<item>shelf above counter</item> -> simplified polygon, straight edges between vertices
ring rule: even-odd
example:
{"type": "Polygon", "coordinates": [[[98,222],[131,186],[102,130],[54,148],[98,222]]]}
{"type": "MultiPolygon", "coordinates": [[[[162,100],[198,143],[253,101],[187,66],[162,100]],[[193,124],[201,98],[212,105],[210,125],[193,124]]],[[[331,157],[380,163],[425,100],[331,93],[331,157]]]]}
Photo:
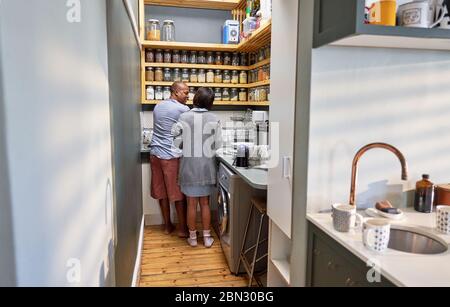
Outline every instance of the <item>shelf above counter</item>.
{"type": "MultiPolygon", "coordinates": [[[[187,82],[186,85],[190,87],[194,87],[225,88],[251,88],[270,85],[270,80],[265,80],[267,81],[255,82],[257,83],[243,84],[219,83],[193,83],[187,82]]],[[[173,82],[158,81],[154,81],[150,82],[146,81],[145,84],[147,86],[166,86],[170,87],[173,83],[173,82]]]]}
{"type": "Polygon", "coordinates": [[[177,68],[184,69],[182,68],[193,69],[201,69],[224,70],[228,70],[233,71],[231,70],[246,71],[256,69],[263,66],[270,65],[270,59],[267,59],[250,66],[240,66],[222,65],[200,64],[173,63],[145,63],[144,67],[163,68],[177,68]]]}
{"type": "Polygon", "coordinates": [[[197,8],[208,9],[223,10],[232,10],[236,8],[240,4],[241,0],[146,0],[143,2],[147,5],[169,6],[172,7],[197,8]]]}

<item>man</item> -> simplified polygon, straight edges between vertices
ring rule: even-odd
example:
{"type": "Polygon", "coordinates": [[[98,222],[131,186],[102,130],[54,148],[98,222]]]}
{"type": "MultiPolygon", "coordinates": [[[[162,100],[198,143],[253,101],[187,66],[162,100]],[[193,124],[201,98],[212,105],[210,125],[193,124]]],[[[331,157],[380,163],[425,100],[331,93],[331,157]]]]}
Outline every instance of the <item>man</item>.
{"type": "Polygon", "coordinates": [[[170,234],[174,229],[170,216],[170,203],[174,202],[178,217],[179,223],[178,236],[184,238],[188,236],[188,232],[186,224],[186,201],[177,182],[179,169],[180,159],[182,155],[180,148],[175,146],[172,132],[172,128],[177,122],[181,114],[190,110],[186,105],[189,94],[189,88],[184,82],[175,82],[171,88],[171,95],[170,99],[163,101],[156,106],[153,113],[154,119],[154,130],[150,148],[151,157],[150,158],[152,179],[151,184],[151,196],[159,201],[164,221],[165,233],[170,234]]]}

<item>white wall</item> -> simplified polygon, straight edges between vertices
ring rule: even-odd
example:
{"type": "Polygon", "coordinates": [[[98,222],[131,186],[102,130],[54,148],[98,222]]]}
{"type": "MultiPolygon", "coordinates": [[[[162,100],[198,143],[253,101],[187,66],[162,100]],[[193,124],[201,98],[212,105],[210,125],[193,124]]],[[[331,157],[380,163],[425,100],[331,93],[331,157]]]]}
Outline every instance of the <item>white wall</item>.
{"type": "Polygon", "coordinates": [[[450,56],[448,52],[336,47],[326,47],[313,50],[311,106],[308,200],[308,211],[329,210],[332,203],[339,202],[347,203],[349,198],[352,159],[359,148],[368,143],[381,141],[394,145],[404,153],[409,165],[409,179],[406,183],[400,180],[401,170],[399,160],[390,152],[380,149],[370,151],[360,160],[356,199],[359,207],[373,206],[377,200],[389,199],[395,206],[411,205],[414,196],[406,192],[414,189],[415,182],[425,173],[429,173],[435,183],[450,182],[450,106],[449,102],[450,90],[448,83],[450,79],[450,56]]]}
{"type": "Polygon", "coordinates": [[[16,254],[17,280],[19,286],[57,286],[84,285],[95,286],[109,283],[105,278],[109,271],[108,244],[111,238],[111,200],[107,185],[111,180],[111,144],[110,139],[106,15],[105,1],[81,0],[81,23],[69,23],[66,18],[67,11],[66,1],[54,0],[7,0],[1,2],[0,12],[2,56],[0,60],[4,75],[3,83],[7,138],[7,149],[10,179],[16,254]],[[73,258],[81,261],[81,283],[69,283],[66,277],[68,260],[73,258]]]}

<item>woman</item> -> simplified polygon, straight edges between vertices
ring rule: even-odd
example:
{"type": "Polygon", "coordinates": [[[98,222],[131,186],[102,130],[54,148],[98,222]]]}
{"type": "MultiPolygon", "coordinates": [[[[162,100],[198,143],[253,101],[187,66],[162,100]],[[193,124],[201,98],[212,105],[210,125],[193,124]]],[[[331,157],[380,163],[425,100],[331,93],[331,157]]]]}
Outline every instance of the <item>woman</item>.
{"type": "Polygon", "coordinates": [[[212,106],[214,101],[214,92],[208,88],[200,88],[197,92],[194,98],[194,108],[190,111],[181,115],[178,123],[174,128],[174,135],[182,134],[183,148],[183,155],[181,162],[179,176],[179,183],[182,192],[186,195],[188,204],[187,213],[187,222],[190,235],[188,239],[189,245],[193,247],[197,246],[197,238],[196,221],[197,205],[200,204],[202,220],[203,232],[204,246],[208,248],[212,246],[214,241],[212,237],[210,228],[211,220],[211,216],[209,204],[212,188],[216,183],[216,166],[215,155],[216,151],[221,145],[221,130],[220,123],[216,115],[210,112],[212,106]]]}

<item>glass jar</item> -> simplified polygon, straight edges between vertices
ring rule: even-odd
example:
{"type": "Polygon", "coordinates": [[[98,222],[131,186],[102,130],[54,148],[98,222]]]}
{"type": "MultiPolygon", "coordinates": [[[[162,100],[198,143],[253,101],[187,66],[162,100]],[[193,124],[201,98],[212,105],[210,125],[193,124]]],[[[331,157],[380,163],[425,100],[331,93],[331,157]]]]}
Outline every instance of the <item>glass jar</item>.
{"type": "Polygon", "coordinates": [[[155,90],[153,86],[147,86],[146,91],[146,100],[155,100],[155,90]]]}
{"type": "Polygon", "coordinates": [[[171,92],[170,87],[166,86],[165,88],[164,86],[163,93],[163,99],[165,100],[170,99],[171,95],[171,92]]]}
{"type": "Polygon", "coordinates": [[[181,53],[181,57],[180,62],[184,64],[188,63],[189,61],[188,52],[186,50],[182,50],[181,53]]]}
{"type": "Polygon", "coordinates": [[[222,80],[223,78],[222,82],[225,83],[231,83],[231,76],[230,71],[226,70],[223,72],[223,76],[222,80]]]}
{"type": "Polygon", "coordinates": [[[162,34],[162,40],[165,41],[175,41],[175,28],[174,21],[170,20],[165,20],[163,21],[162,34]]]}
{"type": "Polygon", "coordinates": [[[215,88],[214,92],[215,94],[215,100],[217,101],[221,101],[222,99],[222,92],[220,88],[215,88]]]}
{"type": "Polygon", "coordinates": [[[266,49],[262,48],[258,51],[257,61],[260,62],[264,60],[265,60],[265,50],[266,49]]]}
{"type": "Polygon", "coordinates": [[[155,90],[155,100],[163,100],[163,90],[161,86],[157,86],[155,90]]]}
{"type": "Polygon", "coordinates": [[[188,99],[189,101],[193,101],[196,93],[196,91],[194,87],[190,87],[189,90],[189,94],[188,99]]]}
{"type": "Polygon", "coordinates": [[[178,82],[181,81],[181,72],[179,68],[175,68],[173,72],[173,80],[174,82],[178,82]]]}
{"type": "Polygon", "coordinates": [[[158,20],[154,19],[149,19],[146,25],[146,36],[147,40],[154,41],[160,41],[161,37],[160,23],[158,20]]]}
{"type": "Polygon", "coordinates": [[[224,54],[223,61],[223,65],[231,65],[232,58],[231,57],[230,53],[226,52],[224,54]]]}
{"type": "Polygon", "coordinates": [[[248,92],[248,101],[254,101],[254,89],[250,89],[248,92]]]}
{"type": "Polygon", "coordinates": [[[264,67],[264,80],[270,80],[270,66],[268,65],[264,67]]]}
{"type": "Polygon", "coordinates": [[[257,81],[259,82],[264,80],[264,69],[263,67],[259,67],[258,70],[258,74],[257,81]]]}
{"type": "Polygon", "coordinates": [[[163,71],[162,68],[156,68],[154,76],[155,81],[159,82],[163,81],[164,77],[163,75],[163,71]]]}
{"type": "Polygon", "coordinates": [[[155,62],[158,63],[162,63],[164,62],[163,53],[161,49],[157,49],[157,51],[155,53],[155,62]]]}
{"type": "Polygon", "coordinates": [[[261,87],[260,90],[259,97],[259,101],[267,101],[267,91],[266,87],[261,87]]]}
{"type": "Polygon", "coordinates": [[[271,46],[269,45],[265,47],[265,51],[264,54],[265,52],[265,57],[266,59],[270,59],[271,55],[271,46]]]}
{"type": "Polygon", "coordinates": [[[221,71],[220,70],[216,70],[215,73],[214,82],[217,83],[222,83],[223,80],[221,71]]]}
{"type": "Polygon", "coordinates": [[[232,73],[231,83],[234,84],[238,84],[239,82],[239,72],[237,70],[233,70],[232,73]]]}
{"type": "Polygon", "coordinates": [[[154,81],[154,71],[152,67],[147,67],[146,70],[146,81],[154,81]]]}
{"type": "Polygon", "coordinates": [[[163,80],[166,82],[171,82],[172,80],[172,76],[171,69],[169,68],[164,68],[164,73],[163,80]]]}
{"type": "Polygon", "coordinates": [[[255,53],[250,53],[249,56],[249,65],[257,64],[256,63],[256,57],[255,53]]]}
{"type": "Polygon", "coordinates": [[[198,78],[198,82],[201,83],[206,83],[206,73],[205,69],[199,69],[198,78]]]}
{"type": "Polygon", "coordinates": [[[182,69],[182,74],[181,76],[182,82],[189,82],[190,78],[189,70],[187,69],[182,69]]]}
{"type": "Polygon", "coordinates": [[[241,71],[240,76],[240,82],[238,83],[243,84],[247,84],[247,72],[245,71],[241,71]]]}
{"type": "Polygon", "coordinates": [[[190,76],[190,82],[193,83],[197,83],[198,81],[197,69],[191,69],[190,76]]]}
{"type": "Polygon", "coordinates": [[[197,52],[195,51],[191,51],[190,56],[189,63],[192,64],[197,64],[197,52]]]}
{"type": "Polygon", "coordinates": [[[234,66],[239,66],[239,54],[236,52],[232,54],[232,58],[231,65],[234,66]]]}
{"type": "Polygon", "coordinates": [[[206,64],[206,58],[205,53],[204,51],[200,51],[199,53],[198,51],[197,64],[206,64]]]}
{"type": "Polygon", "coordinates": [[[216,52],[215,63],[215,65],[223,65],[223,60],[222,53],[220,52],[216,52]]]}
{"type": "Polygon", "coordinates": [[[172,55],[170,50],[165,50],[164,53],[164,63],[171,63],[172,61],[172,55]]]}
{"type": "Polygon", "coordinates": [[[230,89],[228,88],[223,88],[222,93],[222,101],[230,101],[230,89]]]}
{"type": "Polygon", "coordinates": [[[257,88],[255,89],[254,90],[254,95],[253,100],[259,102],[260,100],[259,96],[260,90],[261,89],[257,88]]]}
{"type": "Polygon", "coordinates": [[[238,101],[239,99],[239,93],[237,88],[232,88],[231,91],[230,97],[230,101],[238,101]]]}
{"type": "Polygon", "coordinates": [[[146,49],[146,62],[149,63],[153,63],[155,60],[155,55],[154,50],[150,49],[146,49]]]}
{"type": "Polygon", "coordinates": [[[206,79],[208,80],[205,82],[210,83],[214,83],[215,78],[214,71],[210,69],[207,72],[206,79]]]}
{"type": "Polygon", "coordinates": [[[248,83],[252,83],[255,82],[254,79],[254,70],[250,70],[248,73],[248,83]]]}
{"type": "Polygon", "coordinates": [[[181,59],[180,52],[178,50],[174,50],[172,56],[172,63],[180,63],[181,59]]]}
{"type": "Polygon", "coordinates": [[[247,66],[248,61],[247,60],[247,54],[245,53],[241,53],[240,56],[240,65],[243,66],[247,66]]]}
{"type": "Polygon", "coordinates": [[[240,89],[239,96],[239,101],[247,101],[247,93],[246,89],[240,89]]]}
{"type": "Polygon", "coordinates": [[[213,53],[214,52],[207,52],[206,57],[206,63],[210,65],[214,65],[215,63],[215,59],[213,53]]]}

